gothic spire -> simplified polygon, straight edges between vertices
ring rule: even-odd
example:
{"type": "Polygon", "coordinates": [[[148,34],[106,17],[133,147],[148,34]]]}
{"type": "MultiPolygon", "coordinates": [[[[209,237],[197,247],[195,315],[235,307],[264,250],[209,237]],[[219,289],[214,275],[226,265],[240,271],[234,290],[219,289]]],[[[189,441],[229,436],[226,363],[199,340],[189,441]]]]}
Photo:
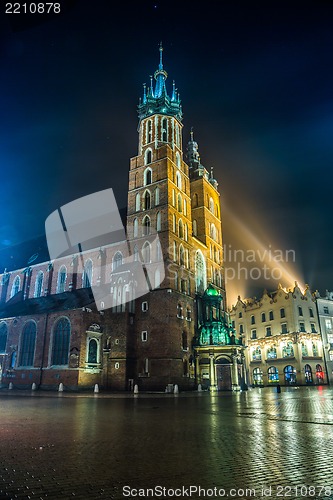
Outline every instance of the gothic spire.
{"type": "Polygon", "coordinates": [[[149,116],[156,114],[162,114],[176,117],[180,122],[182,119],[182,115],[181,102],[173,81],[173,85],[171,97],[169,97],[166,86],[166,80],[168,75],[163,66],[163,51],[162,42],[159,45],[159,60],[158,69],[154,72],[155,88],[153,85],[153,77],[150,77],[150,86],[148,89],[144,88],[144,95],[139,104],[138,109],[139,119],[141,120],[149,116]]]}

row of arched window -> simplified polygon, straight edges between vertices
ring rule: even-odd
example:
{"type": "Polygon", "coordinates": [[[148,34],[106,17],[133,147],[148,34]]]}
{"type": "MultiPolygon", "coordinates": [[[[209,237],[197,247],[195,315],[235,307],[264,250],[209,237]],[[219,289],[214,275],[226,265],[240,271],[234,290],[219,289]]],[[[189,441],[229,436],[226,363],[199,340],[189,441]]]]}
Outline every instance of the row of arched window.
{"type": "MultiPolygon", "coordinates": [[[[219,208],[217,203],[214,203],[213,197],[209,197],[207,193],[206,205],[210,212],[218,218],[219,218],[220,214],[219,208]]],[[[195,208],[199,206],[199,200],[198,195],[199,194],[195,193],[192,196],[192,208],[195,208]]]]}
{"type": "MultiPolygon", "coordinates": [[[[144,236],[150,235],[152,230],[151,217],[147,215],[145,215],[142,220],[142,224],[140,232],[139,225],[139,221],[137,217],[133,219],[133,234],[134,238],[144,236]]],[[[161,213],[157,211],[156,218],[156,232],[161,231],[162,223],[161,217],[161,213]]]]}
{"type": "Polygon", "coordinates": [[[159,124],[158,121],[159,120],[156,116],[155,121],[155,137],[153,137],[153,120],[151,119],[146,120],[143,125],[143,139],[142,137],[143,144],[149,144],[155,140],[163,142],[174,142],[180,148],[180,141],[181,133],[179,125],[175,120],[170,121],[165,117],[160,118],[159,124]]]}
{"type": "MultiPolygon", "coordinates": [[[[284,383],[287,385],[292,385],[297,383],[297,371],[295,367],[291,365],[286,365],[283,370],[284,378],[284,383]]],[[[278,368],[272,366],[268,368],[267,373],[268,381],[270,384],[279,383],[280,381],[278,368]]],[[[263,385],[263,371],[259,368],[255,368],[252,373],[253,377],[253,385],[263,385]]],[[[304,374],[306,383],[313,383],[313,377],[311,365],[307,364],[304,367],[304,374]]],[[[324,373],[321,365],[317,363],[316,368],[316,379],[319,384],[324,382],[324,373]]]]}
{"type": "Polygon", "coordinates": [[[174,189],[172,191],[172,206],[177,209],[178,212],[183,213],[186,217],[187,215],[187,202],[185,198],[183,199],[180,193],[179,192],[176,196],[176,193],[174,189]]]}
{"type": "MultiPolygon", "coordinates": [[[[290,341],[285,343],[282,347],[281,352],[283,358],[291,357],[295,357],[293,343],[290,341]]],[[[252,361],[258,361],[262,360],[262,349],[258,346],[252,349],[252,361]]],[[[267,359],[277,359],[277,349],[276,344],[267,348],[266,355],[267,353],[267,359]]],[[[301,346],[302,352],[302,356],[305,357],[309,356],[309,352],[308,347],[306,343],[302,342],[301,346]]],[[[318,356],[318,346],[317,342],[312,342],[312,356],[318,356]]]]}
{"type": "Polygon", "coordinates": [[[186,241],[188,241],[188,226],[186,222],[184,223],[181,218],[178,221],[178,225],[177,223],[175,214],[173,214],[173,232],[177,234],[179,238],[183,239],[186,241]]]}
{"type": "MultiPolygon", "coordinates": [[[[137,212],[143,210],[148,210],[152,208],[153,207],[152,200],[152,195],[150,190],[146,189],[142,194],[138,193],[136,194],[135,203],[135,211],[137,212]]],[[[160,188],[156,186],[154,193],[154,206],[158,206],[160,203],[160,188]]]]}
{"type": "MultiPolygon", "coordinates": [[[[30,367],[34,366],[35,352],[37,336],[37,326],[34,320],[28,320],[24,326],[19,341],[18,350],[14,350],[11,355],[10,362],[10,368],[23,367],[30,367]]],[[[52,330],[51,347],[49,358],[49,365],[68,365],[71,327],[70,322],[68,318],[63,317],[58,319],[54,325],[52,330]]],[[[0,322],[0,352],[5,352],[8,334],[8,328],[6,322],[0,322]]]]}

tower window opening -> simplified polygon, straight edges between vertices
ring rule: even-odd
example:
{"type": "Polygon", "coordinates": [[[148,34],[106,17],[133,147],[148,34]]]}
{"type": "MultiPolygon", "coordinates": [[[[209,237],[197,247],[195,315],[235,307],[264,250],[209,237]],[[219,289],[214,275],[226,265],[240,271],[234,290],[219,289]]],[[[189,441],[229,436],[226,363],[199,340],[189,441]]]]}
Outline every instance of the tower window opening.
{"type": "Polygon", "coordinates": [[[151,208],[151,195],[149,191],[147,190],[144,195],[144,210],[147,210],[151,208]]]}

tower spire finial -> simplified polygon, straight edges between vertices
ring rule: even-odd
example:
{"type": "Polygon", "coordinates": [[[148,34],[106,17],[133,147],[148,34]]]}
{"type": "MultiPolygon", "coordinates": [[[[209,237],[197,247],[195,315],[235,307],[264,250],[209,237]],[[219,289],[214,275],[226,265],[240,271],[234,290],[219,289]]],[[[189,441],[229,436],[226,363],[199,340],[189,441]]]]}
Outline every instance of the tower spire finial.
{"type": "Polygon", "coordinates": [[[163,69],[163,65],[162,56],[163,51],[162,40],[159,45],[160,57],[159,65],[159,69],[163,69]]]}
{"type": "Polygon", "coordinates": [[[193,126],[191,126],[190,132],[190,136],[192,143],[193,141],[193,126]]]}

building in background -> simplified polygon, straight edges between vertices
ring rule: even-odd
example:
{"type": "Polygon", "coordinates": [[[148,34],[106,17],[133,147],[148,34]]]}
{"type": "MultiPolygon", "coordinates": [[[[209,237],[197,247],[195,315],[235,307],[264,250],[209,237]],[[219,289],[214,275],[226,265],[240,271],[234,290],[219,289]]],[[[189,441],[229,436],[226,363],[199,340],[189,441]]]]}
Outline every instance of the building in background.
{"type": "Polygon", "coordinates": [[[232,331],[225,308],[220,197],[216,178],[202,164],[192,132],[187,147],[187,164],[184,160],[181,101],[174,84],[169,96],[166,86],[167,74],[163,66],[161,46],[160,61],[149,88],[145,87],[138,107],[139,123],[138,154],[130,160],[128,199],[126,226],[127,242],[106,243],[87,251],[65,256],[52,262],[34,260],[18,270],[5,270],[1,276],[0,337],[0,379],[2,384],[27,387],[34,383],[39,387],[54,388],[63,383],[67,388],[90,387],[97,383],[109,389],[131,390],[136,383],[140,389],[160,390],[175,384],[182,389],[193,389],[200,383],[213,390],[237,390],[244,382],[244,347],[232,331]],[[149,284],[150,292],[136,299],[135,269],[143,265],[149,284]],[[103,309],[102,301],[96,306],[91,287],[110,290],[112,307],[103,309]],[[127,257],[123,250],[127,243],[131,251],[133,266],[126,266],[127,257]],[[163,259],[166,278],[161,278],[159,263],[163,259]],[[159,238],[158,244],[152,246],[151,237],[155,232],[159,238]]]}
{"type": "Polygon", "coordinates": [[[317,291],[314,295],[316,299],[317,308],[319,319],[322,337],[325,358],[327,370],[327,374],[329,383],[333,383],[333,292],[326,290],[325,296],[321,296],[317,291]]]}
{"type": "Polygon", "coordinates": [[[285,385],[302,385],[327,384],[327,378],[322,341],[315,299],[307,287],[303,293],[296,282],[293,289],[286,290],[280,286],[277,291],[269,294],[266,290],[260,299],[243,299],[239,297],[237,303],[232,307],[230,314],[233,328],[242,336],[247,347],[245,351],[248,370],[248,382],[254,386],[285,385]]]}

